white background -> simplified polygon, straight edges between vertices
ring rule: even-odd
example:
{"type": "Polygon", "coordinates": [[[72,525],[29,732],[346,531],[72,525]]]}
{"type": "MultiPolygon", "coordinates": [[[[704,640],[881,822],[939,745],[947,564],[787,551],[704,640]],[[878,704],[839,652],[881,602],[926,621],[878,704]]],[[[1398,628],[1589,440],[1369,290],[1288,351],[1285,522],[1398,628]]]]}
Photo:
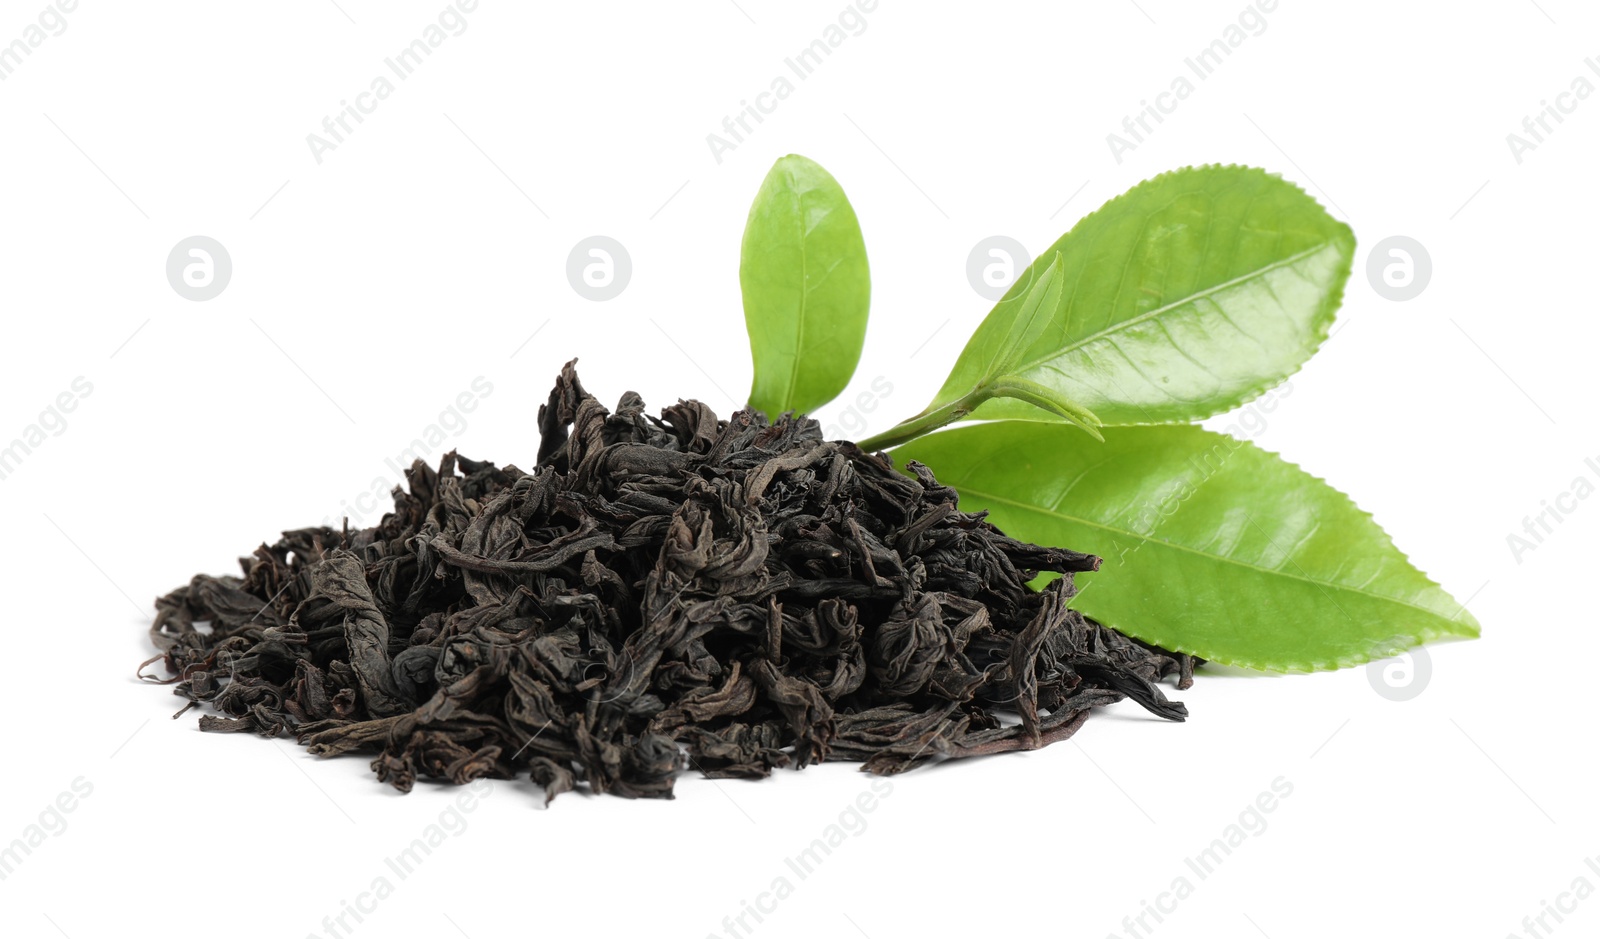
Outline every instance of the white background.
{"type": "MultiPolygon", "coordinates": [[[[1003,233],[1038,251],[1102,201],[1167,168],[1214,161],[1262,165],[1300,183],[1354,227],[1361,246],[1337,330],[1256,439],[1350,493],[1484,623],[1483,639],[1431,647],[1431,678],[1411,701],[1381,697],[1365,668],[1298,678],[1202,673],[1184,725],[1162,724],[1124,702],[1059,747],[899,776],[859,831],[802,882],[783,865],[841,815],[869,780],[842,764],[745,784],[682,778],[674,802],[564,796],[545,812],[531,784],[501,782],[445,844],[354,930],[358,936],[724,935],[724,920],[786,873],[795,886],[756,935],[1115,934],[1183,874],[1195,885],[1154,936],[1506,936],[1583,877],[1600,889],[1592,752],[1596,500],[1583,501],[1537,549],[1514,557],[1506,537],[1595,470],[1593,253],[1600,98],[1587,100],[1518,164],[1505,138],[1600,56],[1600,14],[1575,0],[1447,4],[1287,0],[1150,137],[1117,163],[1105,139],[1238,17],[1244,0],[961,4],[889,0],[720,164],[705,140],[837,17],[844,0],[548,5],[489,0],[319,166],[305,140],[437,17],[442,1],[314,0],[268,5],[85,2],[0,85],[0,302],[4,325],[0,441],[10,441],[80,375],[94,390],[0,486],[6,674],[0,842],[19,836],[79,776],[93,791],[0,886],[6,935],[90,938],[133,928],[303,937],[355,899],[457,794],[426,785],[405,798],[373,780],[363,757],[317,762],[286,741],[201,735],[165,689],[134,682],[152,599],[200,571],[226,573],[262,539],[336,515],[477,376],[494,386],[453,444],[474,457],[531,464],[535,410],[566,358],[605,401],[633,388],[655,407],[693,396],[729,412],[750,382],[737,285],[737,249],[748,202],[773,159],[792,150],[820,160],[850,192],[866,234],[874,276],[873,323],[851,398],[882,375],[895,389],[870,417],[872,431],[919,410],[988,306],[966,282],[966,256],[980,238],[1003,233]],[[189,302],[166,283],[165,257],[182,237],[214,236],[232,253],[233,280],[216,300],[189,302]],[[1383,300],[1364,276],[1370,246],[1396,233],[1419,239],[1433,257],[1432,283],[1410,302],[1383,300]],[[594,233],[619,239],[633,258],[632,282],[609,303],[579,298],[564,275],[569,249],[594,233]],[[1259,832],[1202,881],[1184,866],[1280,776],[1293,787],[1259,832]]],[[[21,37],[44,0],[3,0],[0,43],[21,37]]],[[[1600,931],[1600,899],[1585,899],[1553,930],[1574,937],[1600,931]]]]}

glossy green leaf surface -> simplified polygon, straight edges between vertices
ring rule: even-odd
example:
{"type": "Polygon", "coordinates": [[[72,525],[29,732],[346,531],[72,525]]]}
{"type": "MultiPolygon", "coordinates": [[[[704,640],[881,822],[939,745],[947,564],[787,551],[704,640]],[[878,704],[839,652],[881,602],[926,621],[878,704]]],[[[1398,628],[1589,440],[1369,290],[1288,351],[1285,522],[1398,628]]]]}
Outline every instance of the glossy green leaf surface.
{"type": "Polygon", "coordinates": [[[846,387],[859,361],[867,324],[870,290],[867,257],[859,222],[841,186],[824,168],[803,156],[789,155],[778,160],[762,183],[748,217],[741,250],[740,281],[754,368],[749,404],[772,417],[789,410],[809,412],[827,403],[846,387]]]}
{"type": "MultiPolygon", "coordinates": [[[[1018,328],[1014,301],[1028,294],[1059,253],[1062,294],[1047,325],[1032,332],[1025,349],[1015,350],[1007,372],[1095,414],[1104,425],[1149,424],[1199,420],[1241,405],[1295,372],[1326,337],[1351,268],[1355,242],[1351,231],[1299,188],[1260,169],[1233,166],[1209,166],[1173,171],[1144,182],[1087,216],[1038,258],[976,330],[930,409],[965,397],[992,372],[992,356],[1018,328]]],[[[974,418],[1052,421],[1064,418],[1019,400],[994,398],[977,406],[974,418]]]]}
{"type": "Polygon", "coordinates": [[[865,449],[874,450],[904,442],[969,416],[986,401],[1007,398],[1081,428],[1099,440],[1099,417],[1059,394],[1058,389],[1020,376],[1018,368],[1027,349],[1048,330],[1059,315],[1064,294],[1062,280],[1062,259],[1057,253],[1048,266],[1032,275],[1027,289],[1001,301],[987,319],[983,330],[970,342],[961,360],[969,365],[970,381],[961,394],[948,398],[942,396],[922,412],[884,433],[860,442],[865,449]]]}
{"type": "Polygon", "coordinates": [[[1443,636],[1477,636],[1479,624],[1447,593],[1412,565],[1368,514],[1326,483],[1253,444],[1188,425],[1104,428],[1104,444],[1093,443],[1072,427],[1034,422],[999,422],[962,427],[918,439],[891,452],[898,466],[912,459],[931,467],[941,482],[958,490],[963,511],[989,510],[991,520],[1014,538],[1098,554],[1104,559],[1100,571],[1078,578],[1081,591],[1072,604],[1082,612],[1145,641],[1226,664],[1278,671],[1308,671],[1355,665],[1443,636]]]}
{"type": "Polygon", "coordinates": [[[1048,332],[1052,321],[1059,315],[1063,293],[1061,272],[1062,260],[1059,253],[1054,253],[1041,271],[1028,271],[1029,279],[1026,285],[1014,285],[1010,295],[997,304],[985,323],[988,328],[979,331],[964,350],[963,359],[969,358],[975,377],[968,387],[984,387],[1017,370],[1025,353],[1048,332]]]}

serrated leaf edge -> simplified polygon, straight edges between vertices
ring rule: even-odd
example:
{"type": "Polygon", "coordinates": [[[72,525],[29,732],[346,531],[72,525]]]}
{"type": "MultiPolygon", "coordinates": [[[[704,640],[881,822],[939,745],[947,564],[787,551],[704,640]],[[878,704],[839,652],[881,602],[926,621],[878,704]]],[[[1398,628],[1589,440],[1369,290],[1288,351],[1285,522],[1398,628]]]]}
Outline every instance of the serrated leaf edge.
{"type": "MultiPolygon", "coordinates": [[[[1170,650],[1200,656],[1210,662],[1282,674],[1304,674],[1356,666],[1390,657],[1412,648],[1444,637],[1477,638],[1481,633],[1481,625],[1465,606],[1457,601],[1459,610],[1448,622],[1461,622],[1460,617],[1465,615],[1467,631],[1458,632],[1440,628],[1424,629],[1417,633],[1398,633],[1386,640],[1373,640],[1369,653],[1330,660],[1306,660],[1280,665],[1244,658],[1227,658],[1208,656],[1200,652],[1171,645],[1127,630],[1115,624],[1107,624],[1127,634],[1170,650]]],[[[1348,506],[1374,526],[1400,558],[1428,584],[1454,600],[1454,596],[1419,566],[1395,543],[1393,538],[1371,513],[1360,507],[1353,498],[1324,478],[1313,473],[1279,453],[1259,446],[1248,440],[1240,440],[1243,444],[1255,447],[1258,451],[1275,457],[1287,466],[1324,485],[1345,501],[1348,506]]],[[[1203,433],[1239,440],[1232,435],[1200,428],[1203,433]]]]}
{"type": "MultiPolygon", "coordinates": [[[[1314,341],[1301,362],[1279,379],[1266,381],[1247,389],[1237,402],[1211,411],[1203,415],[1181,420],[1107,423],[1102,426],[1164,426],[1199,422],[1235,410],[1256,400],[1268,391],[1283,384],[1299,373],[1318,352],[1331,333],[1331,327],[1343,302],[1346,286],[1353,271],[1358,240],[1348,223],[1333,216],[1319,200],[1296,182],[1260,167],[1234,163],[1208,163],[1171,169],[1141,181],[1134,188],[1168,177],[1194,171],[1217,169],[1234,169],[1252,172],[1284,183],[1322,209],[1340,228],[1351,244],[1350,261],[1342,265],[1341,275],[1317,318],[1323,319],[1322,313],[1334,313],[1314,331],[1314,341]]],[[[1088,220],[1104,210],[1125,192],[1113,197],[1097,208],[1081,217],[1057,241],[1067,238],[1088,220]]],[[[1028,420],[1010,417],[989,421],[980,417],[979,421],[991,423],[1001,420],[1028,420]]],[[[1060,423],[1052,420],[1036,420],[1035,423],[1060,423]]],[[[1336,244],[1334,239],[1321,243],[1325,246],[1336,244]]]]}
{"type": "MultiPolygon", "coordinates": [[[[1304,660],[1282,664],[1274,664],[1253,658],[1214,656],[1180,642],[1169,641],[1135,627],[1095,619],[1125,634],[1172,651],[1199,656],[1209,662],[1281,674],[1303,674],[1355,666],[1390,657],[1411,648],[1442,638],[1476,638],[1481,635],[1481,625],[1465,606],[1457,601],[1459,609],[1448,621],[1463,623],[1464,631],[1456,631],[1440,628],[1425,629],[1415,633],[1397,633],[1388,639],[1372,641],[1369,653],[1328,660],[1304,660]]],[[[1279,460],[1285,465],[1322,484],[1345,501],[1348,507],[1371,523],[1388,543],[1389,547],[1427,583],[1454,600],[1454,595],[1433,579],[1396,545],[1393,538],[1371,513],[1362,508],[1347,493],[1279,453],[1232,435],[1195,426],[1201,433],[1239,441],[1279,460]]],[[[1404,601],[1379,597],[1409,607],[1404,601]]],[[[938,476],[938,467],[929,463],[929,468],[938,476]]],[[[1123,426],[1173,426],[1169,425],[1118,425],[1123,426]]],[[[1049,422],[1056,426],[1065,426],[1063,422],[1049,422]]],[[[1006,423],[1000,420],[983,423],[1006,423]]],[[[1433,613],[1413,606],[1421,612],[1433,613]]],[[[1092,618],[1093,614],[1079,610],[1092,618]]]]}

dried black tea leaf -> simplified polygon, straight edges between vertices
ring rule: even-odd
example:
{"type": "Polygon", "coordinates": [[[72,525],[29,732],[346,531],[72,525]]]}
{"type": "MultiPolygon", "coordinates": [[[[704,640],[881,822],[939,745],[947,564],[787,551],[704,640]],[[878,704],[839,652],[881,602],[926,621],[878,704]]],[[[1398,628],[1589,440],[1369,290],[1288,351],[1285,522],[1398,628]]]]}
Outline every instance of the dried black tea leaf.
{"type": "Polygon", "coordinates": [[[815,420],[787,415],[770,422],[748,409],[722,421],[701,402],[681,401],[652,418],[632,392],[610,413],[586,392],[569,362],[539,415],[541,442],[532,472],[445,454],[436,470],[417,461],[381,523],[365,530],[299,529],[241,559],[242,576],[198,577],[159,600],[151,635],[177,694],[217,711],[200,718],[203,730],[294,736],[317,756],[368,751],[377,778],[407,792],[419,777],[450,781],[527,776],[551,797],[575,789],[633,797],[670,797],[676,773],[687,767],[714,778],[755,778],[825,760],[857,761],[874,774],[898,773],[930,761],[1038,748],[1070,737],[1093,709],[1128,697],[1160,717],[1183,721],[1187,711],[1156,686],[1167,675],[1188,688],[1196,660],[1135,641],[1068,608],[1075,573],[1096,570],[1099,557],[1019,542],[957,506],[956,494],[915,462],[908,477],[848,441],[824,441],[815,420]],[[1047,570],[1061,576],[1039,592],[1027,583],[1047,570]]]}

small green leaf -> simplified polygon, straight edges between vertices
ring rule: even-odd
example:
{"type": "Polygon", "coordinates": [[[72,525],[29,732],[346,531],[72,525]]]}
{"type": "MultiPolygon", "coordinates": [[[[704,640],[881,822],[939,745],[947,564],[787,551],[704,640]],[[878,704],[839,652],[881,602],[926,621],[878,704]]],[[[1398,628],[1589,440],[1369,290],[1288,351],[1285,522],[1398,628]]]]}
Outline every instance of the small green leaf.
{"type": "MultiPolygon", "coordinates": [[[[1011,374],[1097,415],[1105,425],[1169,423],[1203,419],[1244,403],[1295,372],[1325,339],[1351,268],[1355,242],[1352,233],[1299,188],[1259,169],[1234,166],[1208,166],[1175,171],[1147,180],[1080,221],[1028,269],[975,332],[929,410],[970,395],[990,373],[994,353],[1018,327],[1014,301],[1034,291],[1038,264],[1059,265],[1064,291],[1051,322],[1015,354],[1011,374]]],[[[972,418],[1060,421],[1060,414],[1018,400],[993,399],[978,406],[972,418]]]]}
{"type": "Polygon", "coordinates": [[[764,180],[749,213],[741,250],[740,279],[755,372],[748,404],[772,417],[789,410],[808,413],[830,401],[847,386],[860,358],[868,317],[870,282],[866,252],[858,220],[842,188],[824,168],[803,156],[789,155],[778,160],[764,180]]]}
{"type": "Polygon", "coordinates": [[[1023,362],[1023,355],[1047,333],[1052,321],[1059,316],[1063,295],[1061,254],[1056,252],[1042,272],[1026,271],[1030,283],[1013,285],[1010,295],[999,302],[988,318],[994,326],[971,339],[963,356],[970,354],[974,364],[981,364],[970,387],[983,389],[1001,376],[1016,372],[1023,362]]]}
{"type": "Polygon", "coordinates": [[[1442,636],[1478,636],[1479,626],[1471,614],[1410,563],[1369,515],[1328,484],[1253,444],[1188,425],[1104,428],[1104,445],[1089,445],[1069,427],[1033,422],[996,422],[943,431],[893,450],[897,464],[916,459],[959,492],[963,510],[989,509],[991,520],[1014,538],[1098,554],[1105,560],[1099,572],[1083,578],[1073,607],[1141,640],[1217,662],[1273,671],[1308,671],[1360,664],[1442,636]]]}

